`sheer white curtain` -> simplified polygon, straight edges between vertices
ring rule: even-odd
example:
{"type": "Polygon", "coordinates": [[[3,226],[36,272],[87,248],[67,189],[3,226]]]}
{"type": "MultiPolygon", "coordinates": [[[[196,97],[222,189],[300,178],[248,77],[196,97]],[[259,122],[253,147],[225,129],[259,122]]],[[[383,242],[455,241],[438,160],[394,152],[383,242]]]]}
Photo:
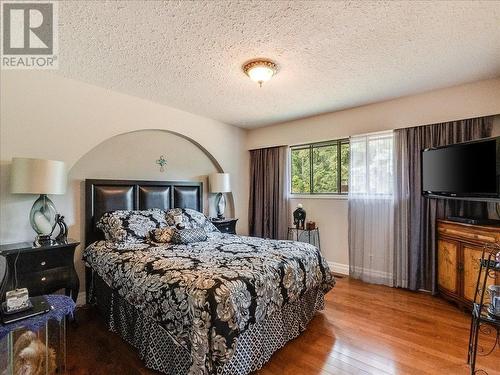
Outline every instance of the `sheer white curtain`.
{"type": "Polygon", "coordinates": [[[349,246],[350,276],[368,282],[393,286],[394,248],[394,238],[393,165],[393,131],[352,137],[350,141],[349,227],[349,246]]]}

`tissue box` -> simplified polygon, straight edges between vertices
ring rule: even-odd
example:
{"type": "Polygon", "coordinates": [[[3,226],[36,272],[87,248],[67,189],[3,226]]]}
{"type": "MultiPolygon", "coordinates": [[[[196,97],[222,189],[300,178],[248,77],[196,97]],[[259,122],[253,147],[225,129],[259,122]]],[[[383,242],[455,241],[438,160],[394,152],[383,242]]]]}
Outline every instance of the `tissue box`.
{"type": "Polygon", "coordinates": [[[31,307],[31,304],[29,299],[28,290],[25,288],[21,288],[19,289],[11,290],[6,293],[6,313],[10,313],[27,309],[31,307]]]}

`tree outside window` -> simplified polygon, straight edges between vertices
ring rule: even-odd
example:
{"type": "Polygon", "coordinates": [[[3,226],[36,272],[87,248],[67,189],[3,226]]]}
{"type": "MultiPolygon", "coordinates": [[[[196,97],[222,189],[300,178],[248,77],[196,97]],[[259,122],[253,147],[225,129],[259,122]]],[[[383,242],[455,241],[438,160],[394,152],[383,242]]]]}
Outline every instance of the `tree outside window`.
{"type": "Polygon", "coordinates": [[[347,194],[349,189],[349,140],[346,139],[291,147],[291,194],[347,194]]]}

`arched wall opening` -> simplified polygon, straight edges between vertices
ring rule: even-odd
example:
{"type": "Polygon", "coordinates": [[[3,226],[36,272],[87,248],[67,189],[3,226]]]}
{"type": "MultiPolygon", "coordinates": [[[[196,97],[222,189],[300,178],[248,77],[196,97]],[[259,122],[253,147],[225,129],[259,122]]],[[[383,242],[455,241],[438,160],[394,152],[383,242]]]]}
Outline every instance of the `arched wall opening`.
{"type": "MultiPolygon", "coordinates": [[[[66,207],[61,207],[65,202],[55,202],[60,210],[67,213],[67,222],[70,223],[69,230],[69,236],[84,241],[84,214],[85,204],[84,183],[85,179],[123,179],[196,181],[203,182],[204,198],[204,213],[210,216],[214,216],[214,195],[209,193],[208,177],[211,173],[223,171],[220,165],[212,155],[198,143],[183,135],[166,130],[154,130],[141,130],[129,132],[112,137],[102,142],[79,159],[68,172],[68,187],[66,207]],[[155,162],[163,155],[167,162],[164,172],[160,170],[160,166],[155,162]]],[[[77,249],[75,257],[75,262],[81,285],[84,285],[84,266],[81,260],[82,246],[77,249]]],[[[234,216],[234,199],[230,193],[227,200],[226,216],[234,216]]]]}

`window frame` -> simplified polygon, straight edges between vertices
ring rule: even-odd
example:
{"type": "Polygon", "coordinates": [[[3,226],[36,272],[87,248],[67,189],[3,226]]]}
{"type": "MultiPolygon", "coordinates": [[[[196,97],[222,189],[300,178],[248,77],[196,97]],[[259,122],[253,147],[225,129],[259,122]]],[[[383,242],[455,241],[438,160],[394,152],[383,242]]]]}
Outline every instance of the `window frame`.
{"type": "MultiPolygon", "coordinates": [[[[289,161],[290,166],[289,193],[292,197],[297,197],[301,196],[306,197],[320,197],[325,198],[329,197],[336,198],[347,198],[349,192],[341,192],[342,180],[342,172],[341,168],[342,164],[342,145],[350,145],[350,138],[341,138],[339,139],[294,145],[290,146],[289,161]],[[327,147],[330,146],[336,146],[337,152],[337,163],[336,167],[337,171],[337,180],[336,182],[337,192],[314,192],[314,163],[313,152],[314,148],[323,147],[327,147]],[[309,180],[310,192],[292,192],[292,154],[293,150],[303,150],[308,148],[309,152],[309,169],[310,173],[309,180]]],[[[349,185],[349,177],[348,179],[348,187],[349,185]]]]}

